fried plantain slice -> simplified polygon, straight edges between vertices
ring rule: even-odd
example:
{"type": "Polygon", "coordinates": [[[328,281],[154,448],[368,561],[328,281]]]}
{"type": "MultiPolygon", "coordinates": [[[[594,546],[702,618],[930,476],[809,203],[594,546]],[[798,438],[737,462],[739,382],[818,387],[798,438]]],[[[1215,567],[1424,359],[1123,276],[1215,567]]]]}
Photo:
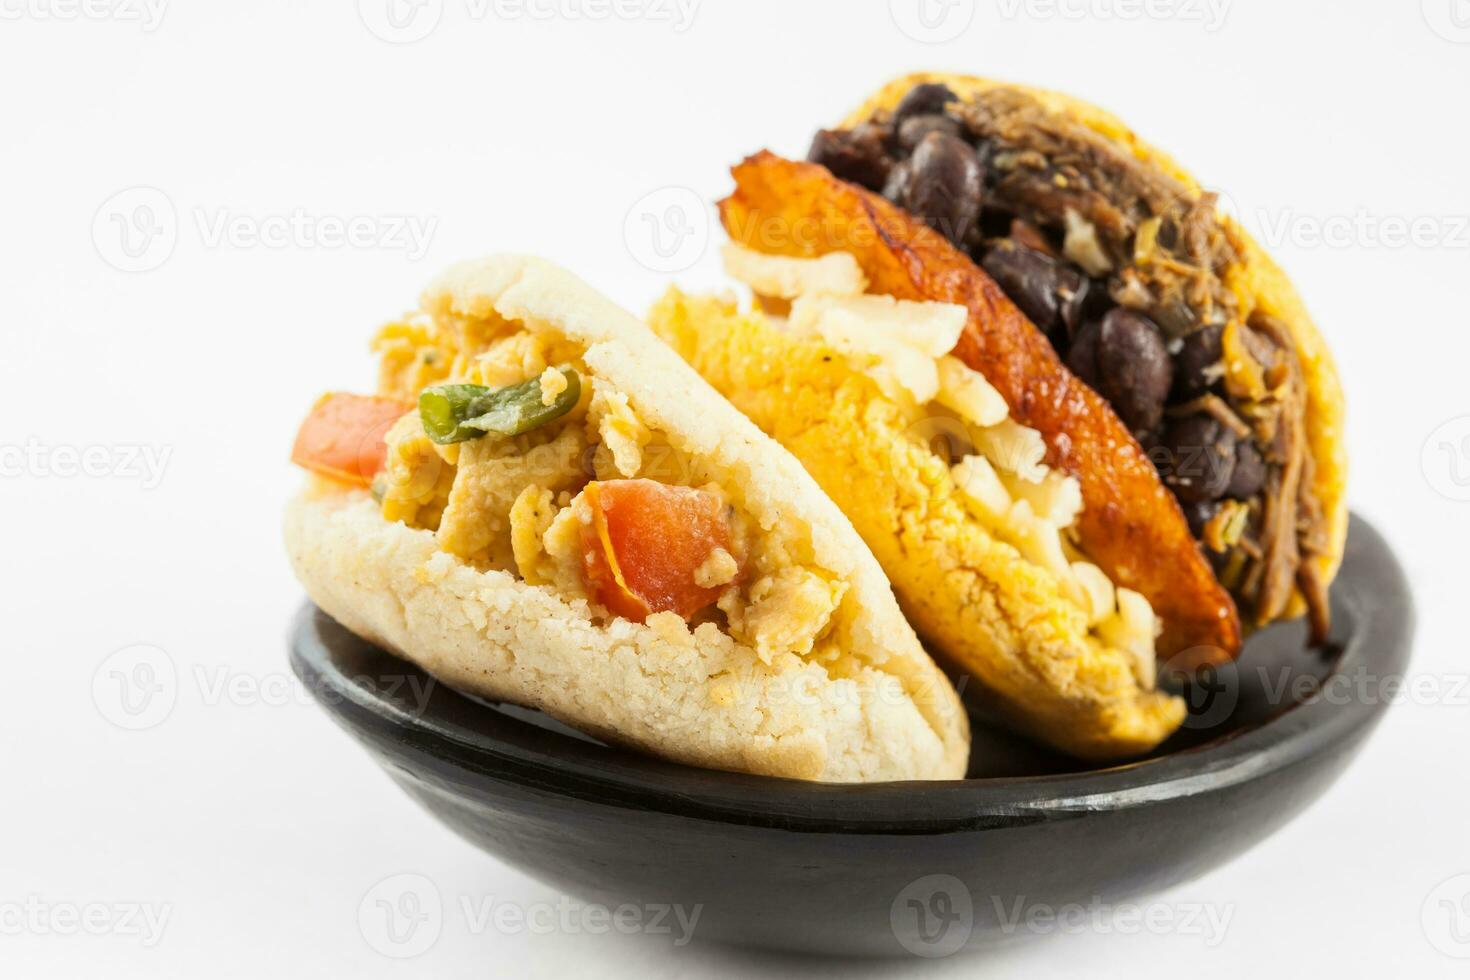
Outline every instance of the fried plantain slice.
{"type": "Polygon", "coordinates": [[[855,255],[874,292],[905,299],[955,303],[969,309],[968,321],[954,354],[984,375],[1005,399],[1015,420],[1040,432],[1048,447],[1047,463],[1074,475],[1080,481],[1085,506],[1078,526],[1086,554],[1118,584],[1143,593],[1165,624],[1158,651],[1184,668],[1230,660],[1241,646],[1241,623],[1234,602],[1218,581],[1190,532],[1182,512],[1140,446],[1106,402],[1068,371],[1046,340],[985,272],[938,234],[877,195],[833,177],[825,168],[760,152],[732,169],[737,189],[719,204],[723,223],[732,240],[759,252],[812,258],[840,250],[855,255]]]}

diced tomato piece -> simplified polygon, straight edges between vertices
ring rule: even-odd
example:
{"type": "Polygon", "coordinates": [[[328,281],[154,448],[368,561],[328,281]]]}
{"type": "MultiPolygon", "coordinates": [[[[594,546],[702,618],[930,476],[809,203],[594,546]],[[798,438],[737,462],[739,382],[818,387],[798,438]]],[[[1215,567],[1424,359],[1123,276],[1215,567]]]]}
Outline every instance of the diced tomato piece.
{"type": "Polygon", "coordinates": [[[411,406],[393,399],[331,392],[319,399],[299,429],[291,456],[293,462],[309,470],[339,481],[364,486],[370,485],[375,475],[384,468],[386,457],[385,435],[396,421],[411,410],[411,406]]]}
{"type": "Polygon", "coordinates": [[[592,523],[582,529],[584,579],[592,596],[615,614],[640,623],[654,612],[673,611],[686,620],[715,602],[724,586],[702,587],[695,582],[695,572],[720,547],[731,553],[730,528],[721,499],[714,493],[686,487],[664,485],[649,479],[591,482],[583,492],[592,512],[592,523]]]}

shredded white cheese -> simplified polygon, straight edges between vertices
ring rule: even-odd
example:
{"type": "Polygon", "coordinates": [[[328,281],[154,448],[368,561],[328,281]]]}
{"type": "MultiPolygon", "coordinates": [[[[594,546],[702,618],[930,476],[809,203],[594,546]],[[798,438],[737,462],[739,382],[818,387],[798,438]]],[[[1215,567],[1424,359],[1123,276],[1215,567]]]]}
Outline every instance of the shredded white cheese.
{"type": "Polygon", "coordinates": [[[952,467],[951,473],[956,485],[961,491],[970,510],[984,523],[994,528],[1001,526],[1009,512],[1012,501],[1005,487],[988,460],[981,456],[970,455],[965,457],[952,467]]]}
{"type": "Polygon", "coordinates": [[[820,320],[835,315],[840,316],[865,336],[873,337],[880,350],[886,350],[889,343],[899,343],[937,359],[950,353],[958,342],[968,317],[967,308],[954,304],[898,300],[886,295],[868,295],[845,297],[816,295],[800,297],[792,312],[792,327],[798,330],[820,330],[820,320]]]}
{"type": "Polygon", "coordinates": [[[725,244],[722,255],[726,272],[733,278],[747,285],[758,295],[787,300],[791,300],[803,295],[826,294],[837,296],[853,296],[862,294],[868,284],[855,257],[845,252],[834,252],[818,258],[801,258],[767,255],[733,243],[725,244]]]}
{"type": "Polygon", "coordinates": [[[1097,565],[1084,561],[1073,561],[1071,565],[1071,574],[1080,587],[1085,598],[1089,626],[1094,626],[1115,613],[1116,604],[1115,589],[1107,575],[1097,565]]]}
{"type": "Polygon", "coordinates": [[[986,427],[998,424],[1008,417],[1009,409],[1000,393],[983,376],[953,356],[947,355],[938,359],[937,366],[939,389],[936,401],[953,411],[962,419],[974,425],[986,427]]]}
{"type": "Polygon", "coordinates": [[[1014,474],[1002,473],[1001,478],[1010,494],[1017,499],[1025,499],[1038,516],[1059,528],[1067,528],[1073,525],[1084,507],[1080,484],[1074,477],[1058,471],[1048,469],[1039,481],[1031,481],[1014,474]]]}
{"type": "Polygon", "coordinates": [[[1045,477],[1049,469],[1043,464],[1046,448],[1039,432],[1008,419],[999,424],[975,432],[976,446],[994,465],[1031,483],[1040,483],[1045,477]]]}
{"type": "Polygon", "coordinates": [[[1160,626],[1150,605],[1145,597],[1131,589],[1117,588],[1117,612],[1098,624],[1097,631],[1100,638],[1108,644],[1133,653],[1135,658],[1135,675],[1142,686],[1152,688],[1157,680],[1154,647],[1160,626]]]}
{"type": "Polygon", "coordinates": [[[899,301],[887,296],[836,297],[825,295],[804,295],[793,303],[788,326],[795,332],[818,335],[861,370],[873,377],[890,396],[898,397],[900,392],[919,406],[935,400],[941,390],[937,359],[947,354],[957,341],[967,316],[963,307],[946,304],[899,301]]]}

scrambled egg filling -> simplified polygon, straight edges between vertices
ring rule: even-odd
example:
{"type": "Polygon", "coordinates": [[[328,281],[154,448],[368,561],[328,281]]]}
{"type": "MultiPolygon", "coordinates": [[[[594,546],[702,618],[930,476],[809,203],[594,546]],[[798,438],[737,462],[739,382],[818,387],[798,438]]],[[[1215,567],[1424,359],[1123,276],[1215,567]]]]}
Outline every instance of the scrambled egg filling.
{"type": "MultiPolygon", "coordinates": [[[[1115,584],[1081,552],[1075,528],[1084,504],[1077,479],[1045,464],[1047,449],[1041,434],[1010,419],[1007,403],[985,377],[950,355],[969,316],[962,306],[904,301],[861,293],[865,286],[853,256],[834,252],[818,260],[765,256],[734,245],[726,249],[727,271],[750,286],[767,310],[771,297],[790,302],[788,318],[768,320],[787,349],[777,353],[753,339],[750,359],[781,358],[783,371],[800,373],[790,360],[790,343],[808,342],[822,351],[822,370],[834,358],[878,387],[879,399],[867,402],[864,426],[899,425],[909,441],[930,451],[919,481],[963,502],[963,514],[1046,576],[1095,644],[1124,652],[1140,687],[1154,687],[1154,645],[1159,626],[1145,597],[1115,584]],[[762,291],[779,288],[775,298],[762,291]]],[[[753,313],[744,321],[732,303],[680,299],[691,305],[706,304],[683,324],[665,307],[654,325],[687,356],[694,347],[704,356],[716,345],[680,341],[679,330],[717,329],[712,323],[736,323],[735,332],[761,316],[753,313]]],[[[729,369],[730,384],[747,392],[746,400],[726,390],[744,408],[754,408],[760,368],[729,369]]],[[[833,400],[834,407],[844,388],[835,377],[833,400]]]]}
{"type": "MultiPolygon", "coordinates": [[[[437,319],[420,313],[382,327],[373,344],[380,357],[379,393],[414,404],[426,387],[443,384],[475,384],[495,388],[538,379],[542,403],[549,405],[568,388],[561,366],[570,366],[582,378],[581,398],[572,412],[522,436],[489,436],[446,445],[431,441],[416,410],[402,417],[387,434],[387,466],[373,488],[386,519],[434,532],[440,549],[471,565],[514,573],[530,585],[549,588],[568,599],[589,599],[596,615],[609,615],[588,586],[587,530],[595,519],[584,489],[589,481],[644,480],[707,491],[719,497],[730,527],[729,547],[714,547],[692,572],[693,585],[719,597],[686,624],[690,629],[712,622],[769,664],[789,656],[833,661],[846,620],[839,609],[847,587],[811,564],[810,546],[799,527],[762,528],[741,510],[737,480],[714,465],[681,450],[676,439],[645,424],[625,394],[586,368],[581,347],[545,327],[491,320],[437,319]]],[[[845,282],[846,271],[827,269],[828,276],[845,282]]],[[[667,629],[665,612],[647,617],[667,629]]]]}

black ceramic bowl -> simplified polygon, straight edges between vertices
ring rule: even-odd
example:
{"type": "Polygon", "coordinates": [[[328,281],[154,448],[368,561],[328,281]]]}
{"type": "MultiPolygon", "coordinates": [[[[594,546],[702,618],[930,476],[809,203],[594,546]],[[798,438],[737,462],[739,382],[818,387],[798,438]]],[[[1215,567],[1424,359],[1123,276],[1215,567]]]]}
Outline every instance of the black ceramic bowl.
{"type": "Polygon", "coordinates": [[[309,605],[294,622],[293,667],[333,717],[367,747],[396,782],[444,823],[478,847],[576,897],[606,904],[701,906],[694,938],[833,954],[936,955],[1025,937],[1054,912],[1129,899],[1200,875],[1260,841],[1321,795],[1355,754],[1386,706],[1382,684],[1406,670],[1412,629],[1411,602],[1401,570],[1379,533],[1355,518],[1343,568],[1332,592],[1334,635],[1328,650],[1304,650],[1301,624],[1278,625],[1253,637],[1236,665],[1187,691],[1192,712],[1184,729],[1147,760],[1094,770],[1014,738],[977,716],[971,769],[963,782],[825,785],[694,769],[603,745],[526,708],[484,703],[458,694],[355,636],[309,605]]]}

